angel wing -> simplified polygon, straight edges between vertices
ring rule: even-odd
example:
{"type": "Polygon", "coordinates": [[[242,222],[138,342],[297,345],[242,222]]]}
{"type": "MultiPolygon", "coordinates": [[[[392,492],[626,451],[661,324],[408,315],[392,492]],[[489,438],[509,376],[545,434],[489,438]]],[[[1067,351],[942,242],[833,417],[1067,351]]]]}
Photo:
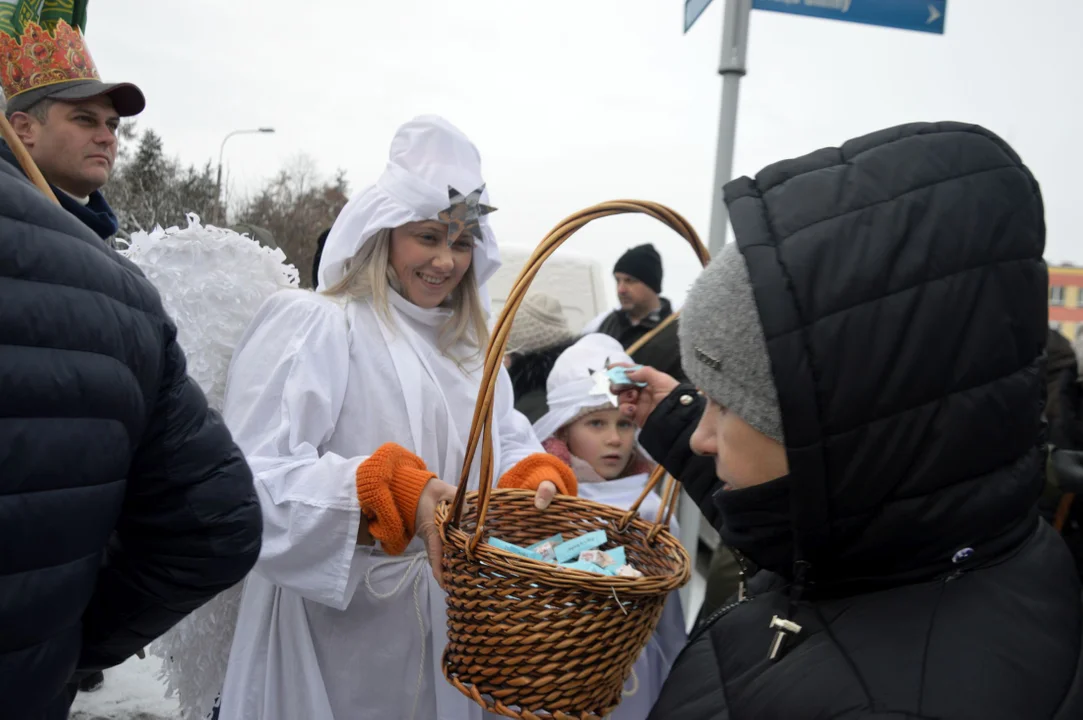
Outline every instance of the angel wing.
{"type": "MultiPolygon", "coordinates": [[[[157,287],[165,308],[178,327],[178,340],[187,357],[189,373],[202,388],[212,408],[221,411],[229,366],[234,348],[263,302],[278,290],[298,287],[298,272],[279,249],[268,248],[253,239],[229,229],[202,225],[197,215],[187,215],[188,226],[182,229],[175,227],[135,233],[120,253],[136,264],[157,287]]],[[[204,720],[210,716],[223,684],[243,582],[213,598],[151,644],[150,652],[163,660],[161,675],[167,686],[167,696],[177,695],[184,720],[204,720]]]]}

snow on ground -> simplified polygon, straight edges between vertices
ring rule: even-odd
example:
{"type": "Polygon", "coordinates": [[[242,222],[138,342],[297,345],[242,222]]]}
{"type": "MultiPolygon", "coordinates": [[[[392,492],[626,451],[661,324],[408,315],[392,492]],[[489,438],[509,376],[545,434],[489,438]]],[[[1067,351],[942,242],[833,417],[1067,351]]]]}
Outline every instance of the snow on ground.
{"type": "Polygon", "coordinates": [[[165,699],[165,685],[158,679],[157,674],[161,666],[161,660],[148,655],[144,660],[134,657],[119,666],[105,671],[105,681],[103,687],[94,692],[78,694],[72,707],[70,720],[177,720],[179,713],[177,699],[165,699]]]}

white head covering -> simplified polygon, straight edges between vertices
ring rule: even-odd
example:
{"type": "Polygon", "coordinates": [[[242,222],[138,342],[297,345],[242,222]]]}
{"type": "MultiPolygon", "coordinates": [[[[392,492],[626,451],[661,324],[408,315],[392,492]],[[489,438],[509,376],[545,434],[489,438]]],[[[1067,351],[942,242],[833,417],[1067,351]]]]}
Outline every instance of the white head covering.
{"type": "MultiPolygon", "coordinates": [[[[483,185],[480,154],[474,144],[457,128],[440,116],[424,115],[407,122],[398,129],[392,141],[387,168],[375,184],[355,194],[337,217],[328,236],[321,259],[318,275],[319,289],[325,290],[345,277],[345,265],[377,231],[419,221],[436,220],[439,212],[449,207],[449,186],[467,195],[483,185]]],[[[475,245],[472,261],[484,308],[487,312],[490,306],[485,284],[500,266],[499,252],[487,216],[479,220],[483,239],[475,245]]],[[[481,195],[481,203],[489,204],[487,191],[481,195]]]]}
{"type": "Polygon", "coordinates": [[[608,379],[600,377],[597,373],[606,369],[607,365],[618,363],[634,364],[617,340],[605,334],[596,333],[586,335],[562,353],[557,359],[547,379],[547,396],[548,412],[533,425],[538,440],[545,441],[570,422],[585,412],[615,406],[608,391],[608,379]]]}

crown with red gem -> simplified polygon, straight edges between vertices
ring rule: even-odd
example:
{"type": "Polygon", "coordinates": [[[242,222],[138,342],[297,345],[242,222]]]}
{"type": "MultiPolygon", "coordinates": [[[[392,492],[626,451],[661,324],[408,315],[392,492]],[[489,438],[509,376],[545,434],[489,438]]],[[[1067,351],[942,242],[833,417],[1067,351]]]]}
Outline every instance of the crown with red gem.
{"type": "Polygon", "coordinates": [[[81,32],[62,20],[57,22],[53,34],[32,21],[25,25],[21,37],[17,39],[4,32],[0,32],[0,87],[8,101],[24,92],[45,86],[76,80],[101,80],[81,32]]]}

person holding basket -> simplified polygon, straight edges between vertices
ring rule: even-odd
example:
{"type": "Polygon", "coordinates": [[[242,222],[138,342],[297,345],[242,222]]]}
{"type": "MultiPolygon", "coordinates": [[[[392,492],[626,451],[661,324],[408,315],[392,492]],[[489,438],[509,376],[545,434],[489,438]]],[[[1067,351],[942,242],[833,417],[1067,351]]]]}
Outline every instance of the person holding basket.
{"type": "Polygon", "coordinates": [[[650,717],[661,720],[862,718],[1014,719],[1083,717],[1080,584],[1064,541],[1036,514],[1045,468],[1043,409],[1047,285],[1042,197],[1034,177],[1007,143],[983,128],[954,122],[899,126],[769,167],[724,188],[736,243],[726,245],[697,280],[682,309],[681,356],[692,387],[649,367],[626,374],[644,388],[621,389],[622,411],[642,426],[640,441],[683,485],[724,540],[758,573],[696,632],[676,662],[650,717]]]}
{"type": "MultiPolygon", "coordinates": [[[[445,598],[440,586],[440,540],[432,519],[437,504],[451,498],[464,461],[488,338],[486,282],[500,265],[478,150],[462,132],[440,117],[422,116],[404,124],[393,138],[388,166],[375,184],[354,196],[334,223],[322,252],[318,293],[291,289],[269,298],[241,340],[231,366],[224,413],[253,470],[264,516],[264,550],[245,586],[225,680],[220,716],[229,720],[462,719],[483,717],[482,710],[441,678],[441,652],[446,640],[445,598]]],[[[544,509],[556,494],[576,494],[575,473],[542,449],[525,418],[513,409],[512,384],[502,369],[495,401],[493,443],[501,487],[536,490],[535,506],[544,509]]],[[[469,483],[476,489],[478,462],[469,483]]]]}

